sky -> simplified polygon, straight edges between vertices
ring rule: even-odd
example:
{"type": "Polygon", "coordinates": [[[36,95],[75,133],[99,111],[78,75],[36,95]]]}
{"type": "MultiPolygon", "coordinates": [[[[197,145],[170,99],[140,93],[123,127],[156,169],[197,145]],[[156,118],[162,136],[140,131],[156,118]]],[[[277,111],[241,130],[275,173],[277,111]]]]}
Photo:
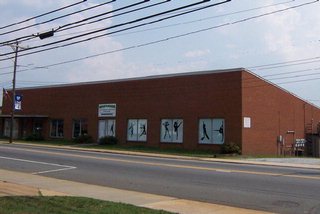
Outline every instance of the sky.
{"type": "MultiPolygon", "coordinates": [[[[129,78],[156,75],[236,68],[243,67],[311,103],[320,106],[320,2],[315,0],[233,0],[201,10],[168,19],[160,20],[166,17],[189,11],[189,8],[184,9],[148,19],[140,19],[201,1],[197,0],[172,1],[154,0],[123,10],[121,8],[141,1],[117,1],[89,10],[42,24],[57,17],[111,1],[99,0],[88,0],[69,8],[10,27],[3,27],[81,1],[77,0],[64,1],[60,0],[0,0],[1,16],[0,23],[0,88],[12,89],[13,64],[12,54],[2,55],[13,51],[11,47],[1,45],[2,43],[22,37],[59,29],[52,37],[41,40],[37,37],[20,43],[17,65],[17,79],[16,84],[17,88],[59,84],[129,78]],[[110,34],[105,36],[77,44],[23,56],[23,54],[40,49],[31,49],[37,46],[58,41],[94,31],[100,29],[99,34],[110,34]],[[106,12],[110,12],[103,21],[68,29],[66,25],[106,12]],[[127,11],[162,2],[156,6],[133,12],[127,11]],[[114,31],[142,24],[143,26],[125,30],[115,33],[114,31]],[[28,28],[10,33],[7,32],[28,26],[28,28]]],[[[190,8],[193,9],[224,1],[213,0],[190,8]]],[[[98,34],[92,34],[69,41],[78,41],[82,38],[87,39],[98,34]]]]}

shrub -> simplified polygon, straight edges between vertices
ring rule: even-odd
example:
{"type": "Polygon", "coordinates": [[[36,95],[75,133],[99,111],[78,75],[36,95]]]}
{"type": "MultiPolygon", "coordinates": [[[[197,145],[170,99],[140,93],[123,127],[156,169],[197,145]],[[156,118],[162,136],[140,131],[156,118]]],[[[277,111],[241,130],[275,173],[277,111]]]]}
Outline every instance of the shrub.
{"type": "Polygon", "coordinates": [[[34,133],[30,134],[29,136],[27,136],[25,140],[30,141],[40,141],[44,140],[43,136],[39,133],[34,133]]]}
{"type": "Polygon", "coordinates": [[[92,136],[85,134],[83,135],[81,135],[73,139],[73,142],[77,144],[88,144],[93,143],[93,139],[92,136]]]}
{"type": "Polygon", "coordinates": [[[241,149],[239,145],[235,143],[231,142],[227,142],[227,143],[222,144],[220,150],[221,148],[220,152],[223,154],[233,154],[231,153],[241,154],[241,149]]]}
{"type": "Polygon", "coordinates": [[[105,136],[107,137],[103,137],[99,139],[99,144],[102,145],[114,145],[118,143],[118,139],[116,137],[112,136],[105,136]]]}

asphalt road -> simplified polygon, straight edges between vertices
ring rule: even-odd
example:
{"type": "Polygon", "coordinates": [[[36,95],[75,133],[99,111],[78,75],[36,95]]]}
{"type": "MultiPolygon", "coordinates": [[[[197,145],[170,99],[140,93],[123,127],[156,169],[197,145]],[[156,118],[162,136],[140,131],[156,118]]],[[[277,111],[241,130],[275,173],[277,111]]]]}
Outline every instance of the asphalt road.
{"type": "Polygon", "coordinates": [[[61,149],[45,148],[34,146],[0,144],[0,169],[38,174],[44,176],[122,189],[169,196],[180,198],[251,209],[282,213],[320,213],[320,170],[277,167],[272,167],[252,165],[183,160],[159,158],[78,151],[61,149]]]}

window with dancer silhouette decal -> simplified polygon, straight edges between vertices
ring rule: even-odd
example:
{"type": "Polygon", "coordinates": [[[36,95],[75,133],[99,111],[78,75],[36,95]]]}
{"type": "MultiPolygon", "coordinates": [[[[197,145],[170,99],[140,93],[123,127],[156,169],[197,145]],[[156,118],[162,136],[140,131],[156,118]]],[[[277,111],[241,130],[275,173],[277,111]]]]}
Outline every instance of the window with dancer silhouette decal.
{"type": "Polygon", "coordinates": [[[127,140],[130,141],[147,141],[147,120],[145,119],[130,119],[128,120],[127,133],[127,140]]]}
{"type": "Polygon", "coordinates": [[[183,141],[183,120],[181,119],[162,119],[161,122],[161,142],[165,142],[182,143],[183,141]]]}
{"type": "Polygon", "coordinates": [[[101,138],[107,136],[115,136],[115,127],[116,129],[115,125],[116,121],[114,119],[110,119],[108,120],[99,120],[99,138],[101,138]]]}
{"type": "Polygon", "coordinates": [[[200,119],[199,122],[199,143],[204,144],[222,144],[224,143],[225,133],[225,120],[223,119],[200,119]]]}

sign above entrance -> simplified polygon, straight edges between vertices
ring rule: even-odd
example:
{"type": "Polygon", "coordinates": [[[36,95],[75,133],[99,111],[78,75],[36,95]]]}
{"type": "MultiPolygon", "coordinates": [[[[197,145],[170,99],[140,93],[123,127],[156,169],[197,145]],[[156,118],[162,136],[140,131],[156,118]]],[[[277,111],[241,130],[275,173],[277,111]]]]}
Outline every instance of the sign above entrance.
{"type": "Polygon", "coordinates": [[[99,104],[98,111],[98,116],[101,117],[115,117],[116,115],[116,104],[99,104]]]}

